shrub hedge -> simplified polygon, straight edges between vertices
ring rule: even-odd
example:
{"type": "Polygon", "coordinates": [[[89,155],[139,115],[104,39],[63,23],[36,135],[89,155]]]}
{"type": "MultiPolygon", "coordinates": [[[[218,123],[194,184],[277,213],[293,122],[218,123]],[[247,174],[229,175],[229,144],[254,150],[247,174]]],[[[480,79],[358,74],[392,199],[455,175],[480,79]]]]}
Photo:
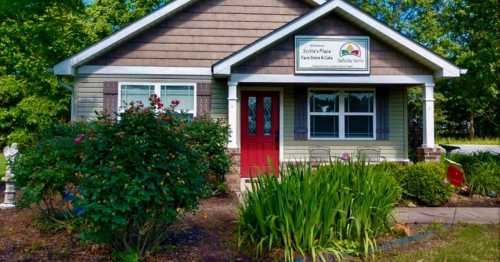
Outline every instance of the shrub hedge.
{"type": "Polygon", "coordinates": [[[454,190],[452,186],[446,181],[446,169],[444,164],[437,162],[425,163],[421,162],[413,165],[406,166],[401,183],[401,185],[404,189],[405,195],[408,197],[413,198],[426,205],[431,206],[440,206],[446,203],[449,199],[454,190]]]}
{"type": "Polygon", "coordinates": [[[446,182],[446,169],[444,163],[434,162],[422,162],[415,164],[402,165],[402,164],[392,162],[383,162],[376,165],[373,168],[389,174],[395,178],[403,189],[403,197],[410,199],[415,200],[422,204],[430,206],[439,206],[445,204],[449,199],[453,191],[453,187],[446,182]]]}

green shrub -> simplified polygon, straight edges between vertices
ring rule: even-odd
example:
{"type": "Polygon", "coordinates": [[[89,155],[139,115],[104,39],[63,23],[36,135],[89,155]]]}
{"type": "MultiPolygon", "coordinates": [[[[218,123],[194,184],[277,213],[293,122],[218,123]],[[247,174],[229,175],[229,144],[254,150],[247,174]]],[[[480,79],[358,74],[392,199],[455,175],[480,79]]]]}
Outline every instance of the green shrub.
{"type": "Polygon", "coordinates": [[[83,239],[101,243],[110,243],[117,255],[129,257],[142,256],[145,252],[154,250],[166,237],[165,229],[175,221],[179,214],[196,208],[200,196],[206,187],[203,175],[208,174],[221,178],[228,164],[223,157],[225,144],[221,142],[227,135],[227,127],[207,118],[191,120],[183,114],[174,113],[173,107],[160,111],[158,99],[153,97],[154,107],[134,106],[116,118],[101,117],[96,121],[85,124],[76,123],[57,126],[41,135],[37,144],[23,148],[15,162],[14,169],[17,184],[22,194],[21,203],[25,206],[38,203],[50,217],[62,210],[76,219],[70,221],[81,233],[83,239]],[[205,144],[211,138],[215,140],[205,144]]]}
{"type": "Polygon", "coordinates": [[[396,181],[401,185],[405,179],[406,173],[405,171],[408,166],[407,164],[397,163],[399,162],[392,162],[384,161],[382,162],[372,166],[376,171],[388,174],[395,178],[396,181]]]}
{"type": "Polygon", "coordinates": [[[252,191],[245,195],[243,203],[240,209],[239,232],[239,246],[254,246],[258,255],[276,248],[283,249],[286,261],[292,261],[296,254],[304,255],[309,253],[314,259],[318,256],[322,257],[324,252],[329,252],[341,257],[343,252],[352,253],[362,252],[367,255],[369,249],[375,245],[374,238],[381,233],[388,229],[391,212],[400,197],[400,189],[396,181],[392,177],[379,172],[362,162],[345,164],[336,163],[313,170],[306,164],[292,165],[283,170],[280,178],[273,176],[260,176],[252,184],[252,191]]]}
{"type": "Polygon", "coordinates": [[[84,132],[87,127],[86,124],[80,123],[74,124],[61,124],[48,129],[42,134],[40,134],[40,141],[33,146],[22,148],[13,164],[14,179],[18,190],[22,192],[18,205],[22,207],[28,207],[34,204],[38,205],[44,213],[50,217],[54,218],[64,211],[67,211],[61,200],[67,187],[79,184],[79,179],[76,174],[80,160],[80,150],[74,142],[74,138],[80,133],[84,132]]]}
{"type": "Polygon", "coordinates": [[[432,162],[424,162],[406,166],[404,172],[404,178],[401,182],[401,186],[403,187],[404,193],[407,197],[413,198],[426,205],[433,206],[438,206],[442,205],[448,201],[453,191],[453,187],[446,182],[446,171],[444,163],[432,162]]]}
{"type": "Polygon", "coordinates": [[[201,117],[195,118],[187,127],[191,142],[193,148],[201,153],[202,162],[206,164],[206,171],[204,174],[211,191],[215,193],[218,193],[224,190],[224,176],[229,170],[231,162],[229,155],[225,152],[225,146],[228,140],[229,130],[228,125],[219,120],[215,121],[205,116],[201,117]]]}
{"type": "Polygon", "coordinates": [[[469,154],[452,154],[451,159],[456,162],[460,163],[463,167],[466,177],[466,181],[470,187],[472,193],[484,195],[488,195],[493,192],[500,193],[500,154],[484,152],[469,154]]]}
{"type": "Polygon", "coordinates": [[[119,121],[104,119],[98,122],[86,133],[82,143],[82,156],[80,168],[81,180],[79,187],[80,193],[75,204],[84,210],[83,220],[85,221],[82,237],[91,241],[111,244],[114,250],[121,251],[135,252],[142,257],[147,251],[154,251],[166,237],[166,228],[174,222],[179,214],[196,208],[204,183],[202,173],[206,171],[206,165],[202,160],[202,154],[190,144],[190,136],[186,127],[189,123],[186,117],[169,110],[163,113],[147,108],[133,107],[119,116],[119,121]]]}
{"type": "Polygon", "coordinates": [[[470,174],[466,175],[468,184],[472,193],[480,194],[486,196],[492,195],[492,192],[496,194],[500,193],[500,165],[496,163],[486,162],[474,164],[469,170],[470,174]]]}

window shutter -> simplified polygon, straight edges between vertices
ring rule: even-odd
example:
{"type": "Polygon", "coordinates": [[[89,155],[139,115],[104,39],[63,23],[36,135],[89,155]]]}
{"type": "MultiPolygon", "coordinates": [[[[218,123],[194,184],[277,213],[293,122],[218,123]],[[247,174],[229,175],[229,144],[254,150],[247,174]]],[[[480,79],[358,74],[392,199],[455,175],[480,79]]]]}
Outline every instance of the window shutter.
{"type": "Polygon", "coordinates": [[[294,116],[294,136],[295,140],[307,140],[308,135],[307,122],[307,93],[307,87],[297,87],[293,90],[295,91],[294,97],[295,101],[294,116]]]}
{"type": "Polygon", "coordinates": [[[389,140],[389,130],[390,132],[389,123],[389,100],[388,102],[389,90],[386,88],[377,88],[376,93],[376,122],[377,126],[376,133],[376,140],[389,140]]]}
{"type": "Polygon", "coordinates": [[[117,112],[118,104],[118,82],[112,81],[105,81],[104,83],[103,96],[103,106],[104,114],[109,115],[107,116],[112,116],[117,112]]]}
{"type": "Polygon", "coordinates": [[[197,116],[209,115],[210,114],[211,106],[211,84],[209,83],[198,83],[196,92],[197,94],[196,102],[197,104],[197,116]]]}

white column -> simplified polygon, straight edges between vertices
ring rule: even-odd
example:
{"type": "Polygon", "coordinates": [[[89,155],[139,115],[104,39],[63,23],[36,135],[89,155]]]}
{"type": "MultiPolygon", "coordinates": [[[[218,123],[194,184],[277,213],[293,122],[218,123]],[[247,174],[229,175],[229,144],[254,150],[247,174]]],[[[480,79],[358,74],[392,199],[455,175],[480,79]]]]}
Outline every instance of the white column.
{"type": "Polygon", "coordinates": [[[230,130],[228,148],[238,148],[237,137],[237,130],[238,126],[237,119],[238,119],[237,114],[238,114],[237,109],[237,104],[238,100],[237,93],[237,82],[228,82],[228,122],[230,130]]]}
{"type": "Polygon", "coordinates": [[[423,147],[428,148],[435,148],[434,123],[434,83],[424,83],[423,102],[423,147]]]}

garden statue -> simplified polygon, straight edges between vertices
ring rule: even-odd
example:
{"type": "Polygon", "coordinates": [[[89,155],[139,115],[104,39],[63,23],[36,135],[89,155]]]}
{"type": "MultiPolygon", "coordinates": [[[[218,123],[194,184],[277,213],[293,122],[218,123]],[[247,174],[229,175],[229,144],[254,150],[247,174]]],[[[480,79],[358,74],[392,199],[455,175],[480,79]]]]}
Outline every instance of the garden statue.
{"type": "Polygon", "coordinates": [[[15,208],[15,198],[16,194],[15,191],[15,187],[13,179],[14,174],[11,172],[10,164],[14,159],[18,151],[16,142],[10,146],[6,146],[3,151],[4,156],[8,163],[6,170],[5,176],[2,178],[5,183],[4,202],[0,204],[0,209],[15,208]]]}

